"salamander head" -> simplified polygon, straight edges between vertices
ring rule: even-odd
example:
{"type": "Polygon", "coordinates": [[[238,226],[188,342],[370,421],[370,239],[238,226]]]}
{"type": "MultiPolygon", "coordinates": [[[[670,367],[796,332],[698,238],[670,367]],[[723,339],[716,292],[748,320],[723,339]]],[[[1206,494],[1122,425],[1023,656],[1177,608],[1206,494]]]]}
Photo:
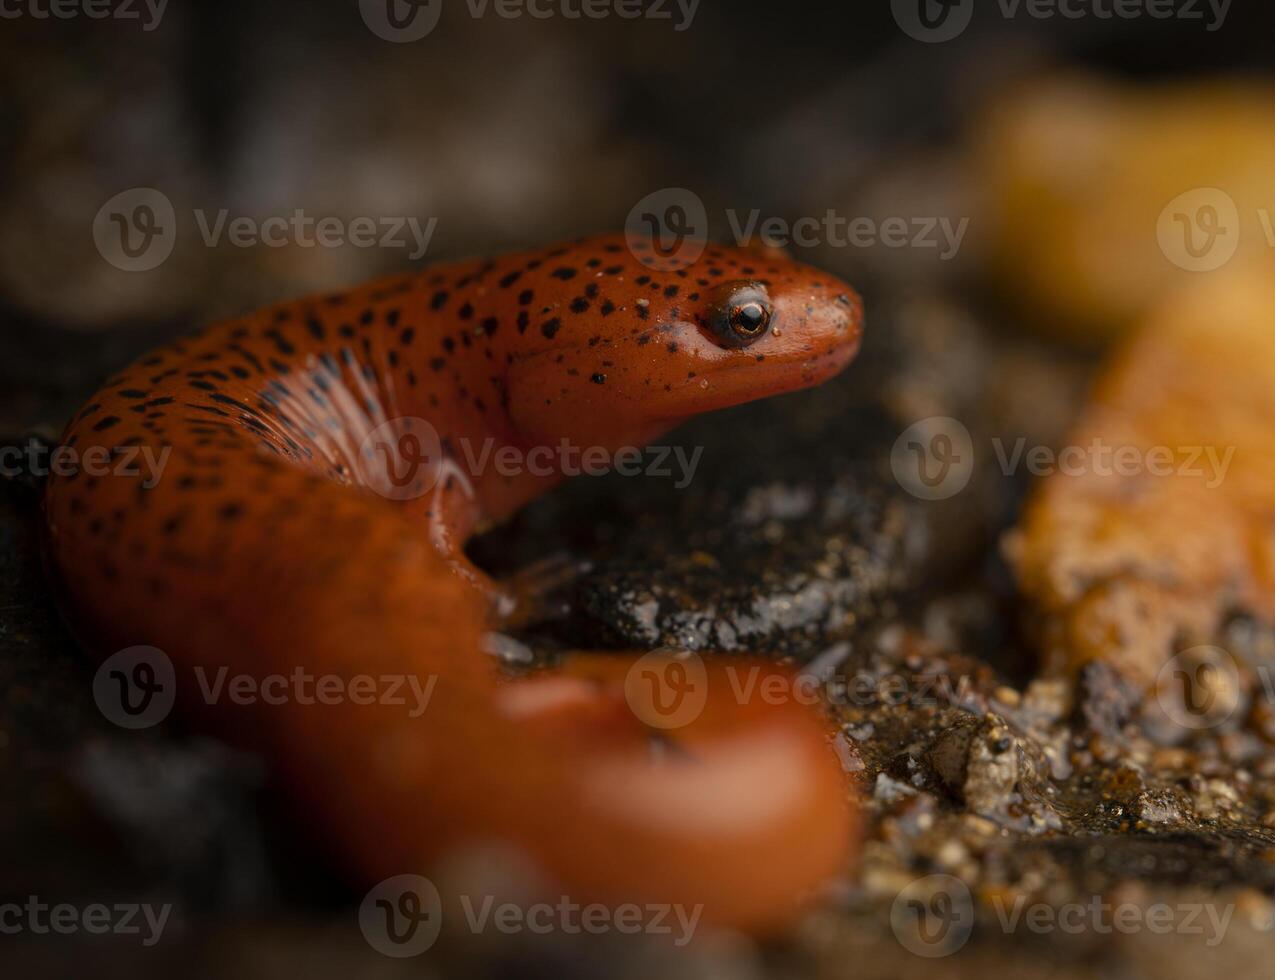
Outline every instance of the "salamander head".
{"type": "MultiPolygon", "coordinates": [[[[697,262],[681,270],[654,271],[628,256],[607,255],[613,275],[599,276],[594,300],[573,320],[563,316],[550,344],[541,343],[511,368],[512,417],[521,437],[529,441],[567,437],[580,444],[612,446],[637,443],[699,413],[820,384],[843,369],[858,352],[862,331],[862,303],[853,289],[837,278],[765,250],[709,246],[697,262]]],[[[582,249],[612,241],[605,239],[580,245],[582,249]]]]}

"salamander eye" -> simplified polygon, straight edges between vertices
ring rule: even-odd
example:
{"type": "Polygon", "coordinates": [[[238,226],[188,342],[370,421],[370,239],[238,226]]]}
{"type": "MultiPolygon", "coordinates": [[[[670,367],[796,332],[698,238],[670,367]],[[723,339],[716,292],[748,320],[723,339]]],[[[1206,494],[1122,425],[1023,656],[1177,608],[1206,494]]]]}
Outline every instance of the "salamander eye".
{"type": "Polygon", "coordinates": [[[715,340],[724,347],[739,348],[749,346],[767,332],[772,318],[773,308],[764,286],[757,282],[744,281],[724,284],[715,291],[707,311],[707,325],[715,340]]]}

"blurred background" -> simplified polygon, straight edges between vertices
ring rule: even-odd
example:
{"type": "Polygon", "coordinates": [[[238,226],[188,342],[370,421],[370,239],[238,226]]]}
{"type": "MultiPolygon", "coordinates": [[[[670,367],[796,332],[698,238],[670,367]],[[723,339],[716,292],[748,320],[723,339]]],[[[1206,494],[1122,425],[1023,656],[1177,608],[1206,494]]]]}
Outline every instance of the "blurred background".
{"type": "MultiPolygon", "coordinates": [[[[1268,252],[1275,240],[1261,208],[1275,205],[1275,101],[1270,90],[1275,9],[1259,4],[1149,4],[1124,18],[1101,0],[1062,5],[1084,16],[1034,17],[1028,4],[781,4],[744,0],[659,5],[637,19],[568,17],[572,2],[543,3],[551,17],[475,15],[466,0],[426,3],[437,25],[417,41],[386,40],[385,3],[217,0],[111,6],[112,16],[48,16],[45,0],[12,0],[0,25],[0,437],[55,433],[107,373],[159,340],[262,304],[420,266],[622,227],[639,199],[683,187],[704,202],[711,237],[728,242],[751,217],[813,221],[789,252],[848,278],[866,298],[869,329],[863,367],[826,392],[755,414],[754,442],[732,451],[738,432],[707,421],[690,438],[720,448],[690,503],[606,480],[539,507],[484,546],[491,566],[509,572],[565,545],[596,560],[597,571],[571,594],[578,612],[525,639],[533,649],[664,642],[684,636],[689,611],[723,607],[746,578],[787,594],[815,582],[819,613],[776,620],[746,643],[808,660],[832,644],[901,623],[1022,687],[1033,660],[1005,609],[1012,598],[996,543],[1017,512],[1025,480],[990,480],[936,517],[889,479],[888,450],[908,420],[953,413],[980,430],[1052,444],[1078,411],[1091,370],[1155,298],[1208,267],[1209,233],[1242,254],[1268,252]],[[276,243],[230,233],[232,222],[297,214],[400,228],[396,242],[316,247],[287,232],[276,243]],[[153,263],[109,243],[111,203],[143,201],[171,205],[172,250],[153,263]],[[667,614],[652,634],[635,630],[632,612],[598,599],[635,578],[663,583],[667,614]],[[705,583],[683,567],[693,549],[735,553],[734,572],[705,583]],[[792,486],[809,486],[817,515],[774,492],[776,458],[792,486]],[[833,573],[809,571],[828,559],[831,520],[847,542],[833,573]],[[721,520],[737,537],[690,542],[688,529],[721,520]],[[747,498],[762,517],[737,518],[712,492],[747,498]],[[860,240],[845,242],[848,220],[865,222],[860,240]],[[430,231],[427,245],[411,237],[409,218],[430,231]]],[[[706,937],[689,950],[602,941],[586,950],[520,938],[464,937],[418,961],[396,962],[367,949],[350,911],[358,901],[273,809],[262,764],[173,726],[128,738],[99,716],[88,692],[92,671],[62,626],[39,566],[35,496],[17,480],[0,506],[0,900],[40,893],[79,903],[161,895],[178,903],[180,920],[155,950],[84,937],[0,936],[19,973],[91,964],[98,975],[365,975],[862,976],[936,970],[890,936],[886,886],[853,876],[796,937],[770,946],[731,936],[706,937]]],[[[1175,976],[1253,955],[1243,936],[1223,952],[1070,943],[1052,975],[1103,963],[1118,975],[1175,976]]],[[[1256,810],[1244,859],[1219,883],[1219,834],[1182,830],[1176,885],[1235,885],[1260,904],[1272,884],[1256,810]]],[[[1032,858],[1043,880],[1128,880],[1150,857],[1116,843],[1098,857],[1071,843],[1032,858]]],[[[1004,865],[1010,841],[939,863],[914,820],[907,830],[880,830],[875,846],[891,869],[1004,865]]],[[[1011,968],[1044,975],[1038,948],[1002,935],[941,962],[952,973],[1011,968]]],[[[905,725],[856,764],[869,791],[908,732],[905,725]]],[[[1077,816],[1076,840],[1097,833],[1077,816]]]]}

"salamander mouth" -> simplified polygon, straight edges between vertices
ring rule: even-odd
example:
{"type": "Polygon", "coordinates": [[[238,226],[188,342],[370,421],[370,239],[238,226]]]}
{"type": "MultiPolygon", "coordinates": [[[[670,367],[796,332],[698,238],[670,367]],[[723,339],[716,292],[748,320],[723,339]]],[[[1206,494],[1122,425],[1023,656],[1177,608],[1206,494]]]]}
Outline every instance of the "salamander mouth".
{"type": "Polygon", "coordinates": [[[663,395],[661,408],[669,417],[679,417],[714,410],[822,384],[841,372],[855,357],[859,348],[859,339],[856,333],[851,340],[822,347],[807,342],[767,351],[762,346],[700,361],[695,369],[663,395]]]}

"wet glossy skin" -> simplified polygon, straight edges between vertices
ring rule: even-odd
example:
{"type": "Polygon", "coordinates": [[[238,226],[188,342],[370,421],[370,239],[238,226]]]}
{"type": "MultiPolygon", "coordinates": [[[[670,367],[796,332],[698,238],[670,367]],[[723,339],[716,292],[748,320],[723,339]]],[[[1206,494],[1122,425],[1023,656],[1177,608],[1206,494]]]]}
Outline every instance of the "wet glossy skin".
{"type": "Polygon", "coordinates": [[[304,814],[352,871],[365,881],[432,868],[451,851],[496,840],[530,855],[557,891],[581,900],[705,903],[705,920],[762,930],[787,922],[811,890],[844,867],[853,849],[854,822],[844,778],[817,714],[798,703],[741,702],[722,666],[710,666],[706,708],[689,724],[662,734],[669,747],[654,762],[649,731],[624,701],[624,679],[631,657],[581,658],[568,673],[502,685],[481,643],[495,616],[494,587],[460,555],[466,537],[548,489],[559,477],[468,472],[461,445],[507,447],[639,445],[696,413],[819,383],[846,366],[858,349],[861,303],[847,285],[815,270],[755,251],[711,248],[687,270],[654,272],[633,259],[621,238],[608,236],[535,252],[424,270],[336,295],[283,304],[218,326],[146,357],[106,384],[69,426],[64,445],[172,449],[154,487],[128,475],[53,477],[45,496],[51,554],[79,624],[98,652],[152,643],[177,665],[179,699],[188,711],[268,756],[304,814]],[[419,718],[385,705],[206,706],[192,670],[223,667],[258,678],[304,666],[314,674],[416,675],[437,680],[428,708],[419,718]],[[423,418],[438,434],[442,451],[424,468],[434,489],[408,501],[371,493],[405,460],[393,438],[370,452],[367,437],[384,422],[405,417],[423,418]]]}

